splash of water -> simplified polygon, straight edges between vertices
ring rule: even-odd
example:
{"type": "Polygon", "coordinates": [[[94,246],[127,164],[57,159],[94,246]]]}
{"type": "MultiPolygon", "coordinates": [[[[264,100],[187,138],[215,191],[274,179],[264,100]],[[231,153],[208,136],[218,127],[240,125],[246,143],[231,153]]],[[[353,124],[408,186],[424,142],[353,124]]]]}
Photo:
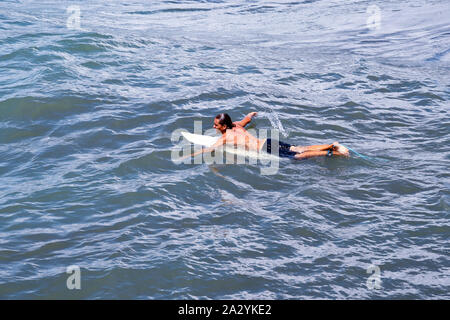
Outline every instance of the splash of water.
{"type": "Polygon", "coordinates": [[[258,112],[258,115],[267,117],[273,127],[277,129],[285,138],[288,136],[288,133],[284,128],[275,110],[268,104],[262,103],[251,98],[251,102],[256,105],[267,110],[267,111],[258,112]]]}

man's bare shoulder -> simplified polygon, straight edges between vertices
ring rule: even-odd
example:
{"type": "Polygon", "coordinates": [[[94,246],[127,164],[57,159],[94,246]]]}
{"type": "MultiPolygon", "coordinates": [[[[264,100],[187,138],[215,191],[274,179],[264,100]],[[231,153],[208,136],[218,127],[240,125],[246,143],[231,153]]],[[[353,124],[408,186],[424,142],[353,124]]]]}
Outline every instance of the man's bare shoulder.
{"type": "Polygon", "coordinates": [[[246,132],[247,130],[242,126],[238,124],[235,124],[235,128],[234,126],[233,131],[243,133],[241,132],[246,132]]]}

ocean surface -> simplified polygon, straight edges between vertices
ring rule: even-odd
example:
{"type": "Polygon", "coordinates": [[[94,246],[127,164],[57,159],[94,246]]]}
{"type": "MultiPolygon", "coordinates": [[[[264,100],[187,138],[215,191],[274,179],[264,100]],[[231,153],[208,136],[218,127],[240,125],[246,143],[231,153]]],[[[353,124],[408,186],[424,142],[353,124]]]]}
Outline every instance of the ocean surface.
{"type": "Polygon", "coordinates": [[[450,179],[450,5],[447,0],[361,1],[334,0],[284,1],[118,1],[0,1],[0,299],[450,299],[449,223],[450,179]],[[265,163],[223,164],[189,164],[172,162],[173,153],[186,143],[172,138],[177,129],[194,132],[194,121],[201,121],[203,132],[212,128],[214,115],[225,111],[236,121],[254,110],[259,114],[248,127],[256,131],[278,129],[282,141],[298,145],[322,144],[338,141],[355,151],[350,158],[324,157],[298,161],[281,158],[274,174],[262,174],[265,163]]]}

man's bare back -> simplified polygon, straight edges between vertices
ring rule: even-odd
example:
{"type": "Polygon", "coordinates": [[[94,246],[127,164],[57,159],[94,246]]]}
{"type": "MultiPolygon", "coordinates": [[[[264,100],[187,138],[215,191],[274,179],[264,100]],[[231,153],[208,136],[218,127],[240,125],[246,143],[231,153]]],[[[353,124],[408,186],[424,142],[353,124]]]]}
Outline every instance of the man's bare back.
{"type": "Polygon", "coordinates": [[[259,151],[262,147],[266,139],[259,139],[253,136],[246,130],[241,126],[239,124],[235,124],[234,128],[227,129],[220,139],[224,140],[224,144],[233,146],[239,148],[243,148],[247,150],[252,150],[259,151]]]}

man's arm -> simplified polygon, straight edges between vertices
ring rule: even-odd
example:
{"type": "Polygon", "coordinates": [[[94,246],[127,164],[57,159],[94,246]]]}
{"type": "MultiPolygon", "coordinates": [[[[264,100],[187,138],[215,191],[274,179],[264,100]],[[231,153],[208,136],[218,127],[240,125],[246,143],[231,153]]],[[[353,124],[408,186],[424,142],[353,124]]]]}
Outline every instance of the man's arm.
{"type": "Polygon", "coordinates": [[[257,112],[252,112],[248,114],[240,121],[233,122],[234,124],[239,125],[243,127],[244,127],[249,123],[250,123],[253,117],[257,115],[257,112]]]}

